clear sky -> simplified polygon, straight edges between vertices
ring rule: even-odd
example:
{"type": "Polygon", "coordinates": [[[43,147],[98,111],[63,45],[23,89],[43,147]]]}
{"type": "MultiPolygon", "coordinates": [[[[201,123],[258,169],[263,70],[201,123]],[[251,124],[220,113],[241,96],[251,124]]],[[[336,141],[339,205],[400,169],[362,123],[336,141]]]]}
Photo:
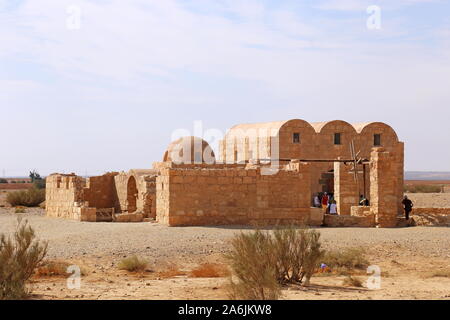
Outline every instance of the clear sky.
{"type": "Polygon", "coordinates": [[[450,171],[450,2],[442,0],[223,0],[38,0],[0,0],[0,176],[4,169],[7,176],[27,175],[29,170],[36,169],[43,175],[55,172],[100,174],[106,171],[151,167],[151,163],[161,159],[174,131],[181,128],[193,132],[194,121],[201,120],[204,129],[217,129],[223,132],[234,124],[300,118],[311,122],[341,119],[350,122],[382,121],[391,125],[406,144],[406,170],[450,171]],[[366,10],[371,4],[380,7],[380,29],[368,28],[367,21],[373,13],[366,10]]]}

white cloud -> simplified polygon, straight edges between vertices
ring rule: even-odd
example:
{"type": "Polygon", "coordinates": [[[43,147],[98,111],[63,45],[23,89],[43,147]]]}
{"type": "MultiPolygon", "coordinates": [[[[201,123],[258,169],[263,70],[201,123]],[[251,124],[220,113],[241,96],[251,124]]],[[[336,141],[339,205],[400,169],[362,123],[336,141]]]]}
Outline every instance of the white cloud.
{"type": "MultiPolygon", "coordinates": [[[[26,2],[14,11],[0,13],[0,59],[32,62],[46,67],[57,75],[58,83],[46,84],[24,79],[9,80],[0,72],[1,100],[13,103],[20,100],[23,109],[27,99],[66,108],[76,104],[123,106],[127,108],[153,108],[152,127],[161,125],[167,114],[167,127],[183,121],[181,114],[187,117],[208,117],[204,120],[226,119],[230,123],[298,117],[318,121],[333,118],[347,118],[351,121],[374,119],[390,122],[399,127],[400,135],[408,138],[410,127],[402,121],[404,110],[418,110],[429,105],[432,109],[450,103],[446,78],[450,72],[449,64],[442,64],[442,58],[429,59],[432,50],[418,42],[385,41],[406,34],[399,24],[387,21],[380,33],[368,33],[363,18],[359,20],[319,19],[302,16],[286,7],[270,10],[257,1],[224,1],[210,12],[190,10],[175,0],[140,0],[97,2],[82,0],[63,1],[42,0],[26,2]],[[67,5],[77,4],[82,10],[81,30],[66,29],[67,5]]],[[[364,1],[339,1],[340,10],[356,10],[364,1]]],[[[153,159],[159,159],[159,150],[155,148],[153,159]]],[[[333,1],[327,1],[329,10],[333,7],[333,1]]],[[[442,39],[447,36],[443,30],[442,39]]]]}

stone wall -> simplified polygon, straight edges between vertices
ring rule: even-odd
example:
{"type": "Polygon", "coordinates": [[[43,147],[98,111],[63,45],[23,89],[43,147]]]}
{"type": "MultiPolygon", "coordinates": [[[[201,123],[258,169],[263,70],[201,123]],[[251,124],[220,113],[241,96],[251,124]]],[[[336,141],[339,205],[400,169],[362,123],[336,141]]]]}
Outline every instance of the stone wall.
{"type": "Polygon", "coordinates": [[[375,219],[373,215],[363,216],[354,216],[348,215],[344,216],[336,215],[325,215],[324,221],[324,225],[328,227],[373,227],[375,224],[375,219]]]}
{"type": "Polygon", "coordinates": [[[89,177],[86,182],[86,187],[83,195],[84,201],[88,202],[87,206],[97,208],[115,208],[118,202],[117,197],[117,193],[115,188],[115,184],[114,177],[118,175],[118,173],[108,173],[101,176],[89,177]]]}
{"type": "MultiPolygon", "coordinates": [[[[359,199],[359,193],[357,189],[357,184],[354,175],[351,171],[352,169],[352,165],[339,162],[334,162],[334,198],[337,202],[338,214],[341,215],[350,215],[352,206],[358,205],[359,199]]],[[[359,175],[359,180],[362,185],[362,175],[359,175]]]]}
{"type": "Polygon", "coordinates": [[[376,224],[381,227],[397,227],[398,204],[402,199],[399,194],[399,179],[398,177],[399,173],[395,155],[387,151],[383,148],[374,148],[371,154],[370,167],[370,198],[371,212],[376,216],[376,224]]]}
{"type": "Polygon", "coordinates": [[[157,221],[171,226],[182,225],[215,225],[248,224],[307,223],[310,218],[310,177],[308,164],[293,163],[272,175],[261,175],[261,166],[249,165],[176,166],[170,162],[166,168],[161,169],[161,175],[156,178],[157,190],[157,221]]]}
{"type": "Polygon", "coordinates": [[[65,175],[54,174],[46,177],[46,215],[50,217],[73,219],[79,219],[81,214],[80,207],[84,206],[83,190],[86,185],[86,180],[81,177],[76,176],[75,174],[65,175]]]}
{"type": "MultiPolygon", "coordinates": [[[[71,174],[69,175],[57,174],[50,175],[47,179],[46,186],[46,212],[47,216],[94,222],[95,221],[112,221],[116,213],[128,212],[130,195],[128,184],[131,179],[136,179],[136,183],[137,191],[134,192],[135,200],[135,209],[129,213],[140,214],[145,218],[155,218],[156,214],[156,177],[154,170],[133,170],[128,173],[108,173],[102,176],[91,177],[87,179],[71,174]]],[[[136,220],[132,216],[129,221],[136,220]]],[[[125,216],[118,218],[124,220],[125,216]]]]}
{"type": "MultiPolygon", "coordinates": [[[[311,123],[298,119],[286,121],[238,125],[229,130],[225,138],[220,143],[220,149],[219,159],[225,159],[229,163],[235,163],[239,161],[248,161],[252,159],[273,158],[302,159],[324,159],[351,158],[349,143],[354,141],[356,151],[360,151],[360,158],[369,159],[372,148],[376,147],[374,136],[379,134],[381,138],[381,146],[396,157],[398,182],[397,183],[399,197],[403,192],[403,143],[399,141],[396,133],[389,125],[379,122],[352,124],[338,120],[320,123],[311,123]],[[341,133],[341,144],[334,144],[334,133],[341,133]],[[294,133],[299,135],[298,142],[293,139],[294,133]]],[[[333,192],[322,182],[324,173],[332,173],[334,163],[311,163],[311,194],[324,191],[333,192]]],[[[360,192],[368,196],[370,188],[370,178],[367,170],[366,183],[366,190],[361,186],[360,192]]],[[[401,207],[397,205],[399,212],[401,207]]]]}

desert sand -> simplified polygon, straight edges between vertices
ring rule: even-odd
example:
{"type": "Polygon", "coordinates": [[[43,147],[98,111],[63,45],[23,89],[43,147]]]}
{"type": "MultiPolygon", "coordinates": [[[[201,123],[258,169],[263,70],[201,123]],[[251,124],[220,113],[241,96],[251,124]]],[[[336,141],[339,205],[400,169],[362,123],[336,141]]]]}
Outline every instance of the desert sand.
{"type": "MultiPolygon", "coordinates": [[[[32,208],[21,214],[16,214],[12,208],[0,208],[0,233],[9,233],[13,231],[18,216],[25,217],[41,239],[49,242],[48,259],[54,261],[62,261],[79,266],[83,271],[80,289],[68,289],[66,276],[46,277],[35,277],[30,285],[33,290],[33,299],[227,299],[228,277],[210,278],[196,278],[190,275],[190,271],[203,263],[210,262],[226,264],[223,254],[230,248],[229,240],[237,233],[251,230],[246,227],[168,227],[153,223],[93,223],[47,218],[43,209],[32,208]],[[135,274],[118,269],[119,260],[135,254],[147,260],[150,264],[146,272],[135,274]],[[178,270],[171,273],[167,270],[178,270]]],[[[450,267],[450,229],[446,227],[411,227],[394,229],[360,228],[316,228],[321,232],[323,248],[360,247],[364,249],[371,264],[381,267],[381,290],[343,286],[344,275],[318,275],[313,277],[309,287],[290,286],[283,288],[283,299],[450,299],[450,276],[436,276],[436,271],[447,271],[450,267]]],[[[441,203],[445,199],[449,204],[448,195],[425,195],[415,194],[410,197],[419,204],[427,199],[441,203]]],[[[365,283],[369,276],[361,271],[356,277],[365,283]]]]}

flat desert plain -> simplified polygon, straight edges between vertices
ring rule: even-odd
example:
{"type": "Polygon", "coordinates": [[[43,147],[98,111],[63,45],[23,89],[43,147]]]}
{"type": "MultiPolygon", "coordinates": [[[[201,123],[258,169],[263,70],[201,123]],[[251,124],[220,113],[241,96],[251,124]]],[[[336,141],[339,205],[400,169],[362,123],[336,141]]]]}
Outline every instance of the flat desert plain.
{"type": "MultiPolygon", "coordinates": [[[[57,261],[79,266],[82,271],[80,289],[69,289],[67,276],[35,276],[30,284],[33,294],[31,299],[227,299],[228,276],[210,277],[198,277],[191,273],[200,265],[210,263],[226,267],[226,261],[223,256],[230,248],[230,239],[237,233],[250,231],[245,227],[168,227],[153,223],[93,223],[47,218],[43,209],[28,208],[25,213],[17,214],[13,208],[2,207],[0,211],[0,233],[10,234],[14,229],[18,215],[26,218],[40,239],[48,241],[48,260],[57,261]],[[118,265],[121,259],[135,255],[147,260],[149,264],[145,272],[135,273],[119,270],[118,265]]],[[[325,249],[348,248],[363,248],[370,263],[381,268],[381,288],[376,290],[369,290],[366,285],[369,275],[362,271],[354,275],[363,283],[363,287],[353,287],[342,284],[346,276],[337,274],[318,274],[311,279],[311,285],[307,287],[291,286],[283,288],[281,299],[450,299],[450,227],[409,227],[395,229],[361,228],[316,228],[321,234],[322,244],[325,249]]],[[[450,207],[450,194],[410,194],[413,201],[422,206],[450,207]]]]}

